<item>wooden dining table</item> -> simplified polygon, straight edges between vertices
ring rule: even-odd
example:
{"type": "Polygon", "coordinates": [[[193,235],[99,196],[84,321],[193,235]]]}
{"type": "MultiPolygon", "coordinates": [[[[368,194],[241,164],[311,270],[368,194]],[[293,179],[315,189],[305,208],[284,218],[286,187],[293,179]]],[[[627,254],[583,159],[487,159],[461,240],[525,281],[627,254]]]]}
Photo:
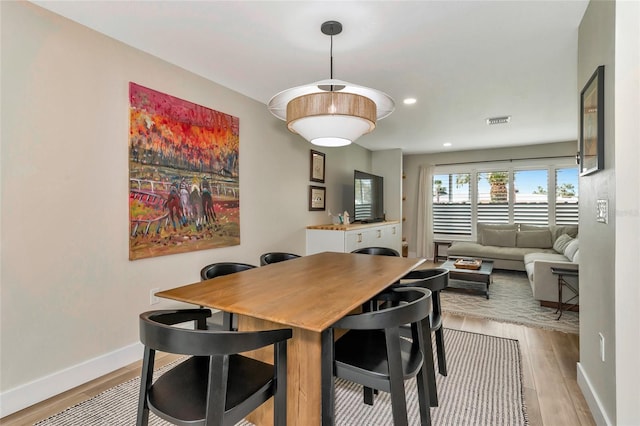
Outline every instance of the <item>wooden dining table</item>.
{"type": "MultiPolygon", "coordinates": [[[[333,380],[331,362],[322,352],[332,342],[327,342],[328,330],[337,320],[358,309],[368,300],[397,281],[407,273],[423,263],[424,259],[331,252],[325,252],[276,263],[156,293],[160,297],[221,310],[239,315],[238,327],[240,331],[291,328],[294,332],[287,346],[287,420],[290,425],[312,425],[329,424],[333,422],[332,413],[327,413],[328,404],[324,402],[325,411],[323,416],[322,385],[327,386],[329,380],[333,380]]],[[[251,414],[248,420],[257,425],[272,425],[272,400],[251,414]]],[[[267,362],[273,362],[272,352],[262,351],[250,355],[267,362]]]]}

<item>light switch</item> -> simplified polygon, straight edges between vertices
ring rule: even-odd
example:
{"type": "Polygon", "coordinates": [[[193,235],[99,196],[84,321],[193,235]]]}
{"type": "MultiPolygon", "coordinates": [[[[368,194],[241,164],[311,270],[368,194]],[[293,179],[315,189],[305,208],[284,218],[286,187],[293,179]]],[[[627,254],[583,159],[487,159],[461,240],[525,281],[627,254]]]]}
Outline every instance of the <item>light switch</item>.
{"type": "Polygon", "coordinates": [[[608,200],[602,200],[598,199],[597,202],[596,221],[599,222],[604,223],[608,223],[608,200]]]}

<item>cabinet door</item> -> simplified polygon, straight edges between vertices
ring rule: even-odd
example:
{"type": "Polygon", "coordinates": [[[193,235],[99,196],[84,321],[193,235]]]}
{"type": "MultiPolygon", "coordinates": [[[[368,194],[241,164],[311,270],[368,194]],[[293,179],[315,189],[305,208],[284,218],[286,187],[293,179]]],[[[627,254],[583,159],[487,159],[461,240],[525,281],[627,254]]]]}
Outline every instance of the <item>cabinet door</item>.
{"type": "Polygon", "coordinates": [[[363,230],[356,230],[352,231],[345,232],[345,252],[351,252],[359,248],[368,247],[368,238],[367,231],[363,230]]]}

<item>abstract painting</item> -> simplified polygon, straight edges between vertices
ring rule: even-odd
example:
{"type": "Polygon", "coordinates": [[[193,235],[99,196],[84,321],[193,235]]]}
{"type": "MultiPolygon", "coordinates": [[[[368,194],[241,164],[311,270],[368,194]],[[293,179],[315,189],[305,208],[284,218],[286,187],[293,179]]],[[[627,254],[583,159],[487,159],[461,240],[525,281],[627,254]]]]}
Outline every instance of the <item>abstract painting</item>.
{"type": "Polygon", "coordinates": [[[130,112],[129,156],[129,207],[130,229],[129,259],[132,260],[236,245],[240,244],[239,168],[239,118],[156,91],[131,82],[129,86],[130,112]]]}

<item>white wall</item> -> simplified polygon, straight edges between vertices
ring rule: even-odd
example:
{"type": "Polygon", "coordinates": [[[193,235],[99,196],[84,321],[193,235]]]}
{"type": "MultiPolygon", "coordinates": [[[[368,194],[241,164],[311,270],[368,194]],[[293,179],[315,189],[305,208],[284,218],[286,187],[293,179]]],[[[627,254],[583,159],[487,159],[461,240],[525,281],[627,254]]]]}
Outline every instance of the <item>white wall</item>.
{"type": "MultiPolygon", "coordinates": [[[[305,252],[305,226],[330,222],[325,212],[308,212],[309,152],[311,145],[286,130],[285,124],[271,116],[264,105],[26,2],[0,2],[2,41],[0,182],[1,186],[1,339],[0,417],[22,407],[32,390],[58,392],[64,387],[117,368],[139,356],[137,314],[149,309],[150,288],[165,289],[198,281],[200,268],[215,261],[237,261],[258,264],[259,254],[269,251],[305,252]],[[132,261],[128,261],[128,85],[130,81],[240,118],[240,158],[241,242],[239,246],[132,261]]],[[[344,188],[352,185],[354,168],[370,168],[372,153],[356,145],[326,150],[327,207],[338,211],[345,209],[344,188]]],[[[163,308],[172,304],[167,302],[152,307],[163,308]]]]}

